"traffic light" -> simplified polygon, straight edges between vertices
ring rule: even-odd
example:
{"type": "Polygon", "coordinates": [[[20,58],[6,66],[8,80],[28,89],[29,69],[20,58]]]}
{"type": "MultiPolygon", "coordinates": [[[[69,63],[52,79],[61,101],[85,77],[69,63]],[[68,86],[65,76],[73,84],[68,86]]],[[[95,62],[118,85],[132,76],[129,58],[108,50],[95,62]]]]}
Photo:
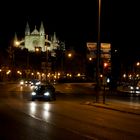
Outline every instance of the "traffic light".
{"type": "Polygon", "coordinates": [[[108,67],[108,63],[105,62],[104,64],[104,68],[107,68],[108,67]]]}
{"type": "Polygon", "coordinates": [[[107,75],[109,71],[109,63],[105,62],[103,64],[103,75],[107,75]]]}

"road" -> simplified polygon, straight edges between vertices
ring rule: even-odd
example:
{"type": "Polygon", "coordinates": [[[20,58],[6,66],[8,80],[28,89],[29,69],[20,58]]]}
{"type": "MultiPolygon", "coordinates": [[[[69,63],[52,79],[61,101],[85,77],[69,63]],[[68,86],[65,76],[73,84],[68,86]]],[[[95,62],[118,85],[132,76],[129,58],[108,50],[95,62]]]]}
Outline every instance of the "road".
{"type": "Polygon", "coordinates": [[[139,115],[130,114],[117,111],[100,108],[94,106],[86,105],[85,102],[94,99],[93,97],[92,88],[88,88],[86,84],[75,86],[75,84],[66,84],[56,85],[57,94],[56,97],[56,101],[44,102],[46,101],[34,101],[34,102],[30,100],[30,94],[31,90],[30,87],[21,87],[17,84],[4,84],[0,86],[0,139],[3,140],[50,140],[86,140],[116,140],[120,139],[125,140],[138,140],[140,137],[139,131],[140,129],[140,119],[139,115]]]}

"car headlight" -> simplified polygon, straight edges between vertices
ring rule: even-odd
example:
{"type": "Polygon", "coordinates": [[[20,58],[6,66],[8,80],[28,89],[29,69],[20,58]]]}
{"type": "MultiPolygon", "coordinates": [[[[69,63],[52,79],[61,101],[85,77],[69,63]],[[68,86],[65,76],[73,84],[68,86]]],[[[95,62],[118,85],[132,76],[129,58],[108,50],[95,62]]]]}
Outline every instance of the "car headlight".
{"type": "Polygon", "coordinates": [[[38,85],[42,83],[41,82],[38,82],[34,85],[38,85]]]}
{"type": "Polygon", "coordinates": [[[23,85],[25,83],[22,81],[21,80],[20,85],[23,85]]]}
{"type": "Polygon", "coordinates": [[[130,86],[130,89],[133,90],[135,88],[132,86],[130,86]]]}
{"type": "Polygon", "coordinates": [[[45,96],[49,96],[51,94],[49,92],[45,92],[44,94],[45,96]]]}
{"type": "Polygon", "coordinates": [[[32,92],[33,97],[35,95],[37,94],[34,92],[32,92]]]}

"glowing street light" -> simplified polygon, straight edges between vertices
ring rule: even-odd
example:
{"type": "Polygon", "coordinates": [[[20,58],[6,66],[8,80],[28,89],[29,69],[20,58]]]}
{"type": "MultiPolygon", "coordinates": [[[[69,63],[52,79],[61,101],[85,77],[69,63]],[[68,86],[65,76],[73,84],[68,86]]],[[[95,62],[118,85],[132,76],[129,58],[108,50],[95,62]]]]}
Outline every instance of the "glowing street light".
{"type": "Polygon", "coordinates": [[[108,63],[104,63],[104,67],[105,69],[108,65],[108,63]]]}
{"type": "Polygon", "coordinates": [[[92,61],[92,57],[89,57],[89,61],[92,61]]]}
{"type": "Polygon", "coordinates": [[[15,41],[14,43],[17,48],[20,44],[20,42],[19,41],[15,41]]]}
{"type": "Polygon", "coordinates": [[[39,52],[39,48],[36,48],[35,51],[38,52],[39,52]]]}
{"type": "Polygon", "coordinates": [[[68,53],[68,57],[71,58],[72,57],[72,53],[68,53]]]}
{"type": "Polygon", "coordinates": [[[137,62],[136,65],[139,66],[140,66],[140,62],[137,62]]]}
{"type": "Polygon", "coordinates": [[[20,47],[20,45],[25,41],[23,40],[19,40],[15,39],[13,44],[14,46],[12,47],[20,47]]]}

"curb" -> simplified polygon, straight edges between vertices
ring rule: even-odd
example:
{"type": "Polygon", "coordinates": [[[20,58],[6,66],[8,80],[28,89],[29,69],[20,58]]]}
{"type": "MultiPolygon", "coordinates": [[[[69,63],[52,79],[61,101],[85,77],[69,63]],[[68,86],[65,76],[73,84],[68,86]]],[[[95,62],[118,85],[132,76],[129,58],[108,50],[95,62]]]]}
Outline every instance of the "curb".
{"type": "Polygon", "coordinates": [[[138,113],[137,110],[131,109],[132,110],[131,112],[129,108],[123,108],[123,109],[115,107],[107,106],[105,106],[110,104],[103,104],[99,105],[95,103],[87,102],[83,104],[88,105],[90,105],[95,107],[107,109],[117,111],[124,113],[132,114],[136,115],[140,115],[140,109],[138,113]]]}

